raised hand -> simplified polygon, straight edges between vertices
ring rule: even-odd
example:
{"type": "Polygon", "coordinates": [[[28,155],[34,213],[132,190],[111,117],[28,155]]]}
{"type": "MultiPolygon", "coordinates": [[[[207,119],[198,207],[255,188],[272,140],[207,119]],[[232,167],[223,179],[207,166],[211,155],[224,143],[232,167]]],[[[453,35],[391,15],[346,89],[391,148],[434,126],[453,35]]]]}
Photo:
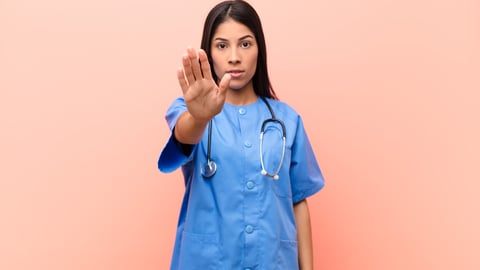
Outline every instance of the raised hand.
{"type": "Polygon", "coordinates": [[[221,111],[226,97],[226,92],[231,78],[229,74],[225,74],[218,85],[216,83],[213,79],[210,67],[206,53],[202,50],[199,50],[197,58],[197,52],[192,48],[188,48],[186,54],[182,57],[183,68],[179,68],[177,72],[177,77],[183,93],[184,99],[190,114],[197,121],[206,123],[221,111]]]}

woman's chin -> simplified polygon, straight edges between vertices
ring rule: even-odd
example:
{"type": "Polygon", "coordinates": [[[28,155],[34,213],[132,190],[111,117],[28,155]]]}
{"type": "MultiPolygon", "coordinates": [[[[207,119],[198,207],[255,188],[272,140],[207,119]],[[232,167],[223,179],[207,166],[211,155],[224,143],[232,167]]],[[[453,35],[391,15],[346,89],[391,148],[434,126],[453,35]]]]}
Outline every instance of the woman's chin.
{"type": "Polygon", "coordinates": [[[245,89],[249,88],[250,84],[241,81],[235,80],[231,80],[229,86],[230,89],[234,91],[243,91],[245,89]]]}
{"type": "Polygon", "coordinates": [[[231,82],[229,86],[230,90],[235,91],[242,91],[245,87],[245,85],[233,84],[231,82]]]}

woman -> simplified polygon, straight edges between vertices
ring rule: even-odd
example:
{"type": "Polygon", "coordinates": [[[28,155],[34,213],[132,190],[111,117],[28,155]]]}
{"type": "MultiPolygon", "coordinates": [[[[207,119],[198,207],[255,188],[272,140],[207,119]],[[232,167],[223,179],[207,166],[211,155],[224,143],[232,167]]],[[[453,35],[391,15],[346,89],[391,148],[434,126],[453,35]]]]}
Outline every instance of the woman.
{"type": "Polygon", "coordinates": [[[184,96],[174,101],[165,117],[173,133],[159,157],[158,166],[162,172],[170,172],[182,167],[186,189],[180,213],[171,269],[229,269],[280,269],[284,270],[313,269],[313,256],[309,212],[306,198],[320,190],[325,183],[300,117],[288,104],[278,101],[269,81],[266,59],[266,47],[261,22],[255,10],[244,1],[225,1],[214,7],[206,18],[200,51],[188,48],[182,59],[183,67],[176,73],[184,96]]]}

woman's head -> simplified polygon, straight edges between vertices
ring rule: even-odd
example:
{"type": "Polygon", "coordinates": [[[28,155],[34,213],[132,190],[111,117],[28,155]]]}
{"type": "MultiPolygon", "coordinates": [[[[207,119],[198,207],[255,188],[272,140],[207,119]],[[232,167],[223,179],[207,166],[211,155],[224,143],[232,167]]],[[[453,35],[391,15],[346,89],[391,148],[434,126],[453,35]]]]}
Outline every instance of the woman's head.
{"type": "Polygon", "coordinates": [[[252,33],[255,40],[255,45],[258,49],[258,53],[256,57],[256,66],[252,80],[254,92],[259,96],[274,98],[277,99],[276,95],[271,86],[268,74],[267,66],[266,45],[262,27],[260,19],[253,7],[244,1],[240,0],[226,1],[220,3],[213,8],[208,15],[205,22],[201,44],[201,48],[206,51],[209,58],[214,79],[218,82],[218,78],[215,69],[215,64],[212,57],[212,47],[216,46],[213,39],[221,24],[234,22],[243,25],[245,29],[252,33]]]}

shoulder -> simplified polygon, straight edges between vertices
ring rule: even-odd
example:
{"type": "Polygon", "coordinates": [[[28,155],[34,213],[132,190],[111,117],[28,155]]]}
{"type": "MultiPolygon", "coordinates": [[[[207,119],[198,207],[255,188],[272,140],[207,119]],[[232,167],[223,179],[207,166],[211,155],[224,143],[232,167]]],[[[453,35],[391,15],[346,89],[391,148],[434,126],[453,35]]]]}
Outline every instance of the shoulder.
{"type": "Polygon", "coordinates": [[[273,110],[276,115],[277,118],[281,118],[285,121],[291,121],[298,122],[301,118],[301,117],[297,111],[290,105],[283,101],[271,99],[267,98],[267,100],[271,105],[273,110]]]}
{"type": "Polygon", "coordinates": [[[186,106],[185,101],[183,97],[177,97],[176,100],[175,98],[171,104],[171,107],[182,106],[186,106]]]}
{"type": "Polygon", "coordinates": [[[184,97],[179,97],[174,100],[168,108],[165,115],[165,118],[167,121],[171,130],[173,130],[174,126],[175,126],[176,122],[182,113],[183,114],[186,110],[187,112],[187,107],[183,98],[184,97]]]}
{"type": "Polygon", "coordinates": [[[167,113],[168,114],[180,112],[186,111],[187,109],[187,107],[183,97],[179,97],[175,99],[174,99],[168,108],[167,113]]]}

